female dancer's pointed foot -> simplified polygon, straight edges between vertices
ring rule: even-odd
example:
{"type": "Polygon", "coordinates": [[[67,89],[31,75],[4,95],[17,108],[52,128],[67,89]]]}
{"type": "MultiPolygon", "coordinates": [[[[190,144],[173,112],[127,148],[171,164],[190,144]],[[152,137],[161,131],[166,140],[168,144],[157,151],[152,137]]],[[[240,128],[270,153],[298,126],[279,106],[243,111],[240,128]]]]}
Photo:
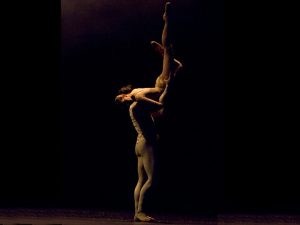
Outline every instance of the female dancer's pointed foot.
{"type": "Polygon", "coordinates": [[[155,51],[158,52],[162,57],[164,54],[164,50],[161,44],[155,41],[151,41],[151,44],[155,51]]]}
{"type": "MultiPolygon", "coordinates": [[[[155,51],[159,53],[163,58],[164,55],[164,50],[163,46],[159,43],[155,41],[152,41],[150,42],[155,51]]],[[[183,67],[182,63],[179,60],[175,59],[174,58],[175,67],[176,69],[174,70],[177,70],[183,67]]]]}
{"type": "Polygon", "coordinates": [[[175,65],[175,72],[176,72],[183,67],[182,63],[176,59],[174,59],[175,65]]]}
{"type": "Polygon", "coordinates": [[[171,7],[171,2],[166,2],[165,7],[165,13],[167,16],[170,11],[171,7]]]}
{"type": "Polygon", "coordinates": [[[142,213],[139,213],[135,214],[134,219],[135,222],[160,222],[152,217],[148,216],[144,213],[140,212],[142,213]]]}
{"type": "Polygon", "coordinates": [[[167,2],[165,5],[165,8],[163,16],[163,19],[166,23],[170,15],[170,10],[171,12],[170,8],[171,10],[171,2],[167,2]]]}

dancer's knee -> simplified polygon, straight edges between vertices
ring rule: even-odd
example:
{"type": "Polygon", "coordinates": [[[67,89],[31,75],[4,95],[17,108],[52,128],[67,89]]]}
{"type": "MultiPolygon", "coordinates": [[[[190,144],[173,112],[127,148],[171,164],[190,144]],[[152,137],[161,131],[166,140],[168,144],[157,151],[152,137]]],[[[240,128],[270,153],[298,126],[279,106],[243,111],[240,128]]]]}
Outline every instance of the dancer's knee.
{"type": "Polygon", "coordinates": [[[144,178],[143,177],[139,177],[138,180],[137,184],[141,184],[139,185],[143,184],[144,180],[144,178]]]}
{"type": "Polygon", "coordinates": [[[151,176],[150,178],[149,176],[146,182],[148,186],[151,186],[153,183],[153,177],[151,176]]]}

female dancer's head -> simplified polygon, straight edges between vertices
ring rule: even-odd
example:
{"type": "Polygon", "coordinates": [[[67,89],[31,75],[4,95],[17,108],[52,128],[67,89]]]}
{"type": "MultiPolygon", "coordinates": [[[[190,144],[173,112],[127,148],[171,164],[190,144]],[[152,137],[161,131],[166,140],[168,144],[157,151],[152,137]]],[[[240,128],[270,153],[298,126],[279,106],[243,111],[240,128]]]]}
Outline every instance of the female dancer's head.
{"type": "Polygon", "coordinates": [[[129,85],[122,87],[118,92],[118,94],[115,99],[115,102],[121,104],[119,103],[131,104],[133,102],[132,95],[131,93],[133,89],[132,86],[133,85],[129,85]]]}

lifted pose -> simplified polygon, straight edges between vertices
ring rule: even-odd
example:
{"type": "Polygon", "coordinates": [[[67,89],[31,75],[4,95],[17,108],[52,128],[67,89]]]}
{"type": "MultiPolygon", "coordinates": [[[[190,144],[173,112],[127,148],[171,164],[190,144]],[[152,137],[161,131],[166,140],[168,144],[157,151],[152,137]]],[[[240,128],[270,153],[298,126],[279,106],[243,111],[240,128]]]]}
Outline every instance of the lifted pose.
{"type": "Polygon", "coordinates": [[[162,73],[157,78],[154,87],[133,89],[129,86],[121,88],[120,93],[116,98],[116,102],[130,104],[129,113],[134,127],[137,133],[137,139],[135,147],[135,153],[137,157],[138,181],[134,191],[135,215],[133,220],[137,221],[142,221],[146,222],[155,221],[155,219],[145,214],[143,210],[143,206],[145,195],[151,186],[153,181],[154,163],[154,153],[157,143],[157,131],[156,131],[153,119],[153,114],[162,111],[169,88],[176,73],[183,65],[178,60],[174,59],[172,45],[170,42],[169,31],[170,8],[171,6],[170,2],[166,2],[163,18],[164,22],[164,26],[162,34],[162,45],[154,41],[151,42],[152,46],[162,55],[163,63],[162,73]]]}

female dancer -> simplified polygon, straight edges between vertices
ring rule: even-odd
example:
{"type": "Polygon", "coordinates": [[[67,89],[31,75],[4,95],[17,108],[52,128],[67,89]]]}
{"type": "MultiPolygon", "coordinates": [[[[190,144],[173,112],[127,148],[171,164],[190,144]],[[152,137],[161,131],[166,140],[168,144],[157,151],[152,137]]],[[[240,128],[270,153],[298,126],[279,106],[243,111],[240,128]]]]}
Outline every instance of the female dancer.
{"type": "Polygon", "coordinates": [[[169,25],[170,7],[171,5],[168,1],[165,6],[165,9],[163,17],[164,22],[164,26],[162,34],[162,46],[156,42],[152,41],[151,43],[154,48],[163,54],[163,66],[162,73],[156,78],[155,87],[133,89],[129,86],[124,87],[120,90],[120,94],[116,97],[116,101],[120,103],[126,103],[130,104],[129,113],[134,127],[138,135],[135,147],[135,153],[137,157],[138,181],[134,191],[135,213],[134,220],[146,222],[155,221],[155,219],[146,215],[143,211],[143,204],[145,195],[151,186],[152,185],[154,168],[154,150],[156,149],[157,141],[157,131],[156,131],[153,119],[153,113],[162,112],[165,98],[166,98],[168,92],[169,86],[178,70],[182,65],[178,60],[174,59],[173,54],[172,46],[170,42],[169,31],[169,25]]]}

